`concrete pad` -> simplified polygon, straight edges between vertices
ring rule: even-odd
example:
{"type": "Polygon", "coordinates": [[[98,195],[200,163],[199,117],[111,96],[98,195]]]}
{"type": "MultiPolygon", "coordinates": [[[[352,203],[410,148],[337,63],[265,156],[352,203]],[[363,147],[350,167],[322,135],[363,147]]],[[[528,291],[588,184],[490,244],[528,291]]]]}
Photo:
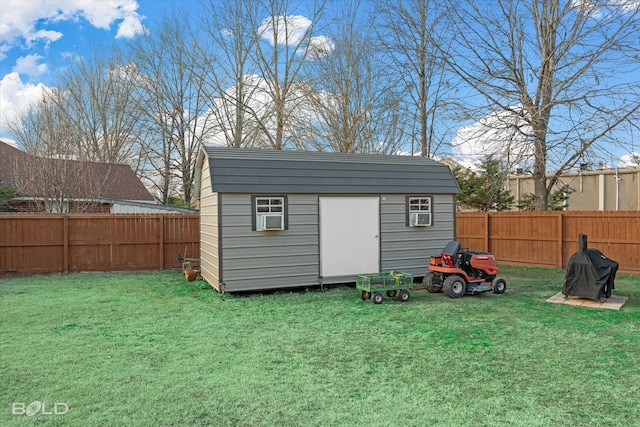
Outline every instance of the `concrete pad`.
{"type": "Polygon", "coordinates": [[[609,309],[620,310],[628,299],[628,297],[613,295],[609,298],[604,299],[602,302],[578,297],[567,297],[560,292],[546,300],[546,302],[591,308],[602,309],[609,309]]]}
{"type": "Polygon", "coordinates": [[[583,298],[568,297],[563,303],[563,304],[567,305],[578,306],[582,306],[586,300],[583,298]]]}
{"type": "Polygon", "coordinates": [[[566,299],[566,297],[561,293],[559,293],[554,295],[546,301],[550,302],[559,303],[563,303],[566,299]]]}
{"type": "Polygon", "coordinates": [[[612,297],[606,300],[601,306],[601,308],[620,310],[624,304],[625,304],[629,297],[617,296],[612,295],[612,297]]]}
{"type": "Polygon", "coordinates": [[[593,300],[585,299],[583,299],[583,304],[582,302],[581,306],[591,308],[600,308],[602,304],[601,302],[593,300]]]}

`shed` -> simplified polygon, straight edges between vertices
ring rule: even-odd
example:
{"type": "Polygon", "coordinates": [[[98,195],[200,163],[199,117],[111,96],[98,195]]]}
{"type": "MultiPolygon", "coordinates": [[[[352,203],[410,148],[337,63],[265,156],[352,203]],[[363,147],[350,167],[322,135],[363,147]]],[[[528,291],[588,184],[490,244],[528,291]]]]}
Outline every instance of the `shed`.
{"type": "Polygon", "coordinates": [[[431,255],[436,254],[455,236],[455,194],[460,191],[449,168],[431,159],[421,157],[268,150],[204,146],[198,155],[195,182],[200,211],[200,257],[202,278],[220,292],[231,292],[354,282],[355,275],[394,270],[421,276],[425,274],[431,255]]]}

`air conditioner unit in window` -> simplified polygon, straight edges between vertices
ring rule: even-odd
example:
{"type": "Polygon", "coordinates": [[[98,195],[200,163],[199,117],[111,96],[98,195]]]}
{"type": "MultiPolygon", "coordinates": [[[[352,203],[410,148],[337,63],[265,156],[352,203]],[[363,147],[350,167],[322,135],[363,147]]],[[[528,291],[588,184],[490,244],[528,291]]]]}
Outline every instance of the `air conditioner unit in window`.
{"type": "Polygon", "coordinates": [[[411,216],[411,225],[414,226],[430,226],[431,224],[431,214],[426,212],[420,212],[418,213],[412,213],[411,216]]]}
{"type": "Polygon", "coordinates": [[[259,218],[259,230],[283,230],[283,215],[261,215],[259,218]]]}

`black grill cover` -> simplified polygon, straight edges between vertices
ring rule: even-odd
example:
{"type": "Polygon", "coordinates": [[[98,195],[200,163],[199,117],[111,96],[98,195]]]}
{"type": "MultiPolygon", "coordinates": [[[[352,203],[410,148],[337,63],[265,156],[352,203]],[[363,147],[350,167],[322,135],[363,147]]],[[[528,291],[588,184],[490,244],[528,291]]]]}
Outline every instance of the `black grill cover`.
{"type": "Polygon", "coordinates": [[[578,251],[571,256],[565,276],[562,293],[566,296],[575,296],[599,301],[604,297],[609,298],[614,287],[615,276],[618,269],[619,263],[608,258],[600,250],[587,248],[587,236],[580,233],[578,243],[578,251]]]}

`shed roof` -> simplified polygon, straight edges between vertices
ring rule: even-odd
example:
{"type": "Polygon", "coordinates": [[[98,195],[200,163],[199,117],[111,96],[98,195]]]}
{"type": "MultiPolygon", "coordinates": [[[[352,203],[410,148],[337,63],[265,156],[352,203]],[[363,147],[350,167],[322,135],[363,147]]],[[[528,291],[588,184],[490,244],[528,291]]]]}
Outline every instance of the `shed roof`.
{"type": "Polygon", "coordinates": [[[298,151],[285,151],[239,148],[204,146],[203,151],[209,163],[212,191],[229,193],[338,194],[455,194],[460,192],[451,170],[446,166],[429,158],[421,157],[298,151]]]}

